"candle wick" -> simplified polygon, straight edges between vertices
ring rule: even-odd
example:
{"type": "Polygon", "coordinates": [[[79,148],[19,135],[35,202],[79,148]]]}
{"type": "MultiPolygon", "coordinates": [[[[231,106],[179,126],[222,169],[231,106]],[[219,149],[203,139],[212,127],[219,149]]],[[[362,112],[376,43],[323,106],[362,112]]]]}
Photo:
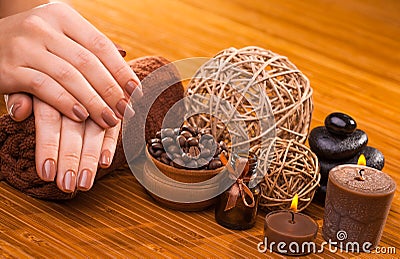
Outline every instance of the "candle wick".
{"type": "Polygon", "coordinates": [[[295,223],[294,218],[294,212],[292,211],[290,211],[291,215],[291,220],[289,221],[292,225],[293,224],[295,223]]]}
{"type": "Polygon", "coordinates": [[[364,172],[365,170],[364,169],[360,169],[358,172],[359,176],[358,176],[354,179],[364,181],[365,180],[364,176],[364,172]]]}

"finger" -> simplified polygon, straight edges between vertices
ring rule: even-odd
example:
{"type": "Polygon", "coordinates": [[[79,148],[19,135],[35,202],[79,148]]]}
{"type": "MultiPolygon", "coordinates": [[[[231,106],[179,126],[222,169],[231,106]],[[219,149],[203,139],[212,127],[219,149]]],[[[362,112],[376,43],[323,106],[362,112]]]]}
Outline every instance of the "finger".
{"type": "Polygon", "coordinates": [[[34,97],[33,104],[35,117],[36,137],[36,141],[35,158],[38,175],[43,181],[53,181],[55,177],[57,169],[57,164],[61,126],[61,116],[59,112],[52,107],[34,97]]]}
{"type": "Polygon", "coordinates": [[[78,185],[78,189],[83,191],[87,191],[92,187],[96,174],[99,159],[103,141],[105,132],[105,130],[99,127],[96,123],[89,119],[85,123],[85,131],[82,150],[79,166],[78,185]]]}
{"type": "Polygon", "coordinates": [[[112,162],[115,152],[118,139],[119,133],[121,126],[120,122],[118,125],[112,128],[110,128],[106,130],[101,151],[101,155],[99,163],[101,168],[106,168],[110,166],[112,162]]]}
{"type": "Polygon", "coordinates": [[[61,16],[70,18],[59,21],[64,32],[67,36],[87,49],[96,55],[120,85],[131,95],[136,87],[140,85],[140,81],[124,60],[119,54],[113,43],[103,34],[99,31],[85,19],[75,10],[62,4],[54,4],[47,7],[52,8],[61,16]]]}
{"type": "Polygon", "coordinates": [[[81,123],[73,121],[66,117],[62,117],[62,122],[58,163],[57,175],[56,180],[59,189],[65,192],[74,192],[76,188],[77,173],[78,171],[82,148],[83,138],[85,127],[85,123],[81,123]]]}
{"type": "Polygon", "coordinates": [[[32,113],[33,106],[32,101],[32,97],[26,94],[17,93],[15,94],[6,95],[4,96],[8,114],[16,121],[22,121],[29,117],[32,113]]]}
{"type": "MultiPolygon", "coordinates": [[[[99,102],[103,105],[107,105],[112,108],[116,115],[122,120],[126,108],[133,110],[129,105],[125,94],[117,82],[106,68],[95,55],[85,48],[63,35],[54,32],[56,36],[51,38],[45,42],[47,48],[50,52],[59,57],[62,61],[66,61],[73,66],[74,69],[66,67],[66,65],[62,62],[52,63],[50,68],[46,63],[35,64],[35,66],[44,66],[45,71],[51,71],[58,67],[62,68],[61,71],[69,71],[73,70],[80,74],[75,81],[69,82],[66,80],[65,76],[59,77],[57,73],[53,72],[52,75],[54,74],[53,78],[63,85],[69,86],[69,91],[76,97],[75,92],[82,93],[82,88],[76,90],[76,85],[83,85],[86,92],[90,90],[86,88],[92,88],[93,93],[97,93],[99,96],[105,103],[99,102]]],[[[98,108],[94,109],[85,105],[92,116],[92,110],[99,110],[98,108]]],[[[84,103],[85,98],[77,99],[84,103]]],[[[130,96],[131,92],[127,94],[130,96]]]]}
{"type": "MultiPolygon", "coordinates": [[[[31,59],[26,61],[27,65],[46,74],[61,85],[85,107],[89,112],[91,118],[104,128],[113,127],[118,123],[118,119],[115,114],[96,91],[82,75],[78,70],[69,63],[57,56],[47,51],[38,51],[31,54],[31,59]],[[46,60],[46,62],[42,62],[42,60],[46,60]]],[[[120,91],[122,98],[116,103],[113,104],[118,107],[123,112],[128,104],[121,89],[117,85],[116,87],[120,91]]],[[[100,73],[96,76],[101,78],[101,71],[95,71],[100,73]]],[[[103,84],[107,84],[107,82],[103,82],[103,84]]],[[[107,70],[102,72],[107,73],[107,70]]],[[[112,91],[117,89],[111,89],[112,91]]]]}
{"type": "MultiPolygon", "coordinates": [[[[39,71],[28,68],[18,67],[13,71],[14,77],[18,79],[15,83],[14,87],[17,85],[21,85],[26,86],[24,90],[34,95],[43,101],[47,103],[71,119],[77,121],[84,121],[89,115],[85,108],[69,93],[59,84],[49,76],[39,71]]],[[[103,125],[107,125],[104,122],[103,125]]]]}

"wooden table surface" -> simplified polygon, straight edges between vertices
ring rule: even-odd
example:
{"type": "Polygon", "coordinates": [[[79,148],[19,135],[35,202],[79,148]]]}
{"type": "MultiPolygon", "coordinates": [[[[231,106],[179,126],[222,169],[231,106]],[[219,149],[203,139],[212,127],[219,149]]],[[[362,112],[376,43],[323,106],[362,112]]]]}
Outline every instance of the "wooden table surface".
{"type": "MultiPolygon", "coordinates": [[[[342,111],[350,114],[356,119],[359,127],[368,133],[370,145],[378,148],[384,153],[386,160],[384,171],[390,174],[400,186],[400,136],[400,0],[310,0],[304,1],[282,0],[277,1],[263,0],[205,0],[201,1],[181,0],[136,1],[130,0],[77,0],[70,2],[79,12],[114,41],[122,45],[128,52],[127,60],[146,55],[160,55],[172,60],[201,56],[210,57],[219,51],[231,46],[239,48],[249,45],[256,45],[287,56],[294,63],[309,77],[314,91],[314,109],[312,127],[322,124],[326,115],[334,111],[342,111]]],[[[283,257],[277,254],[266,253],[262,254],[257,251],[257,244],[262,240],[264,211],[260,213],[255,227],[247,231],[232,231],[224,228],[215,223],[213,210],[194,213],[184,213],[163,208],[155,204],[134,178],[128,169],[123,169],[98,182],[90,192],[80,194],[75,200],[60,203],[46,202],[28,197],[10,187],[5,182],[0,183],[0,256],[5,257],[78,257],[95,256],[106,257],[283,257]]],[[[397,189],[381,241],[380,247],[397,247],[397,254],[385,255],[393,258],[400,254],[400,197],[397,189]]],[[[326,252],[322,254],[312,254],[308,257],[330,258],[358,256],[364,258],[381,255],[341,253],[326,252]]],[[[312,216],[322,226],[323,209],[313,203],[305,212],[312,216]]],[[[317,242],[321,244],[322,238],[319,232],[317,242]]]]}

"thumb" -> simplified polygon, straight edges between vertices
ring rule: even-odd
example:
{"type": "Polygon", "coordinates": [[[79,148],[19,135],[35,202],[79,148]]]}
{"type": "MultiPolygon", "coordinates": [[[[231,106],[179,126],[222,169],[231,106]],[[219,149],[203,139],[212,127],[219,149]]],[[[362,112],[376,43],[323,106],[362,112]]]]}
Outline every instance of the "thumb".
{"type": "Polygon", "coordinates": [[[10,116],[16,121],[22,121],[29,117],[32,113],[32,97],[26,94],[22,93],[18,93],[14,94],[4,95],[7,110],[10,116]]]}

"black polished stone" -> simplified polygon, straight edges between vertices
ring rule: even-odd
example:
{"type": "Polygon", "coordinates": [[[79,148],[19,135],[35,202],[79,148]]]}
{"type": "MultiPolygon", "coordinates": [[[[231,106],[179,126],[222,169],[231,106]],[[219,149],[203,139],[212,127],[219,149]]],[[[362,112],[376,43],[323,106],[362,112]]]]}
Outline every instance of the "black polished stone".
{"type": "Polygon", "coordinates": [[[334,134],[345,135],[353,133],[356,129],[357,128],[357,124],[355,120],[351,117],[349,115],[342,113],[336,112],[328,115],[325,120],[325,125],[329,132],[333,133],[334,134]]]}
{"type": "Polygon", "coordinates": [[[345,164],[357,164],[359,156],[364,153],[367,162],[367,166],[381,170],[383,169],[385,160],[383,154],[377,149],[373,147],[366,146],[353,157],[349,159],[340,161],[335,161],[329,160],[319,159],[321,178],[320,182],[322,185],[326,185],[328,180],[329,171],[334,167],[338,165],[345,164]]]}
{"type": "Polygon", "coordinates": [[[350,158],[357,154],[361,149],[367,145],[368,139],[367,134],[363,131],[358,129],[351,134],[345,136],[333,134],[328,131],[325,126],[321,126],[315,128],[311,131],[308,139],[311,150],[320,158],[328,160],[341,160],[350,158]]]}

